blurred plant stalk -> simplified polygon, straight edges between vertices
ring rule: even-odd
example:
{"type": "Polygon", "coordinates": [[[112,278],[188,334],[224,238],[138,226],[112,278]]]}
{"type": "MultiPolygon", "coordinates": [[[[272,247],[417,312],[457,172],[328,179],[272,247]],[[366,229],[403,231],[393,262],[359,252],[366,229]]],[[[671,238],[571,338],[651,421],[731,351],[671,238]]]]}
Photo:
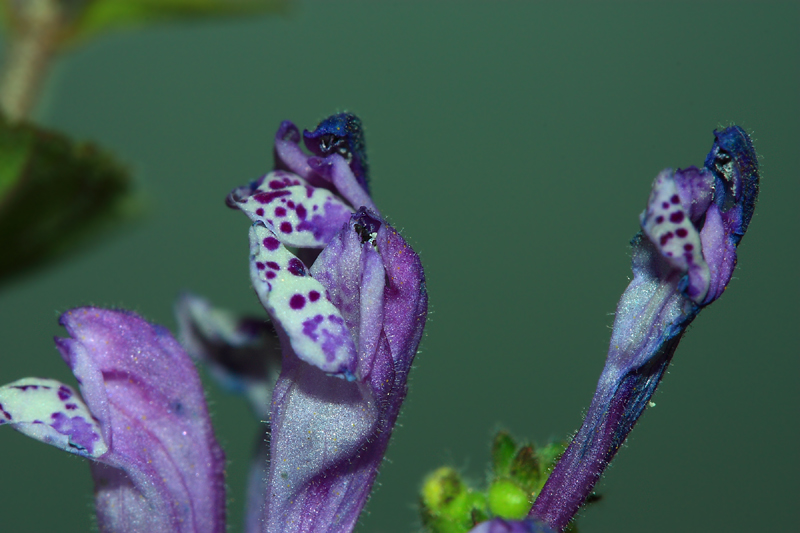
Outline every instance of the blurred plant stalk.
{"type": "Polygon", "coordinates": [[[47,77],[51,63],[56,54],[67,46],[115,29],[137,27],[160,21],[182,21],[233,16],[284,13],[289,6],[289,0],[0,0],[0,16],[7,29],[8,48],[0,80],[0,108],[12,123],[27,119],[36,104],[47,77]]]}
{"type": "Polygon", "coordinates": [[[68,25],[85,2],[78,0],[4,0],[4,7],[9,23],[8,48],[0,82],[0,106],[11,123],[27,119],[37,101],[42,87],[49,71],[52,60],[64,38],[68,25]]]}

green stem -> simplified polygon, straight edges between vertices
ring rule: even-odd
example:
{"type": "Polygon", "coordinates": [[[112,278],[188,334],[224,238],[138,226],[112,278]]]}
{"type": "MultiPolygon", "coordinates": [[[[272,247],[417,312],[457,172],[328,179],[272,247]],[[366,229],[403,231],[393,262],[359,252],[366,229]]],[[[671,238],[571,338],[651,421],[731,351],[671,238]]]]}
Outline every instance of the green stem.
{"type": "Polygon", "coordinates": [[[17,122],[26,119],[38,100],[40,90],[49,71],[51,61],[57,49],[63,29],[63,12],[58,0],[27,0],[11,5],[14,25],[10,32],[10,42],[4,66],[0,76],[0,107],[9,120],[17,122]]]}

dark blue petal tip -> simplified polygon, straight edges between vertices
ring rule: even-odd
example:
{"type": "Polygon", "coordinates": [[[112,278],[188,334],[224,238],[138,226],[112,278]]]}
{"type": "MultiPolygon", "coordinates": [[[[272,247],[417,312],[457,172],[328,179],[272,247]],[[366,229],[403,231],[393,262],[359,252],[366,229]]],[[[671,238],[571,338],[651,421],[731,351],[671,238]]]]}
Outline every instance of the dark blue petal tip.
{"type": "Polygon", "coordinates": [[[740,239],[745,232],[751,219],[758,196],[759,182],[758,159],[749,136],[740,126],[732,126],[719,131],[715,131],[715,141],[711,151],[706,158],[705,165],[716,177],[715,200],[721,211],[726,212],[738,205],[741,209],[741,225],[736,232],[740,239]]]}
{"type": "Polygon", "coordinates": [[[350,113],[340,113],[329,117],[320,122],[316,129],[312,132],[304,130],[303,135],[305,145],[311,152],[320,157],[327,157],[334,154],[338,154],[344,157],[361,186],[368,192],[368,165],[362,124],[360,119],[355,115],[350,113]]]}

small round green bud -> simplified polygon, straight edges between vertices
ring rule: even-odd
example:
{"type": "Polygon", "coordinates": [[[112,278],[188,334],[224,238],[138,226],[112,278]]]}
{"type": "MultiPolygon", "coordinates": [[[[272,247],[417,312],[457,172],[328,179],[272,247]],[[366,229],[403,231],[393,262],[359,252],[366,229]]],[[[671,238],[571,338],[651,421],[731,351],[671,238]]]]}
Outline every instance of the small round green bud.
{"type": "Polygon", "coordinates": [[[516,484],[509,480],[500,480],[493,483],[489,489],[488,496],[489,509],[496,516],[507,519],[521,519],[525,517],[531,508],[531,503],[526,492],[516,484]]]}
{"type": "Polygon", "coordinates": [[[434,513],[439,513],[459,495],[467,490],[460,478],[459,474],[453,469],[449,467],[441,467],[432,473],[426,478],[421,491],[422,501],[424,505],[434,513]]]}

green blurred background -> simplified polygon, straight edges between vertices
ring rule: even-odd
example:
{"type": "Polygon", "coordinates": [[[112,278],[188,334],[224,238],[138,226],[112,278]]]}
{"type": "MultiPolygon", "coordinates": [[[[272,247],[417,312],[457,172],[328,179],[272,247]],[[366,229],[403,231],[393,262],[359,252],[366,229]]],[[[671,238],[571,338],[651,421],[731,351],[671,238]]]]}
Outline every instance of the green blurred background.
{"type": "MultiPolygon", "coordinates": [[[[410,382],[409,396],[359,532],[407,533],[418,530],[415,497],[424,473],[448,463],[479,483],[485,475],[490,435],[500,426],[539,442],[568,436],[578,427],[604,361],[615,305],[630,276],[628,247],[655,176],[664,167],[701,165],[713,141],[712,129],[737,122],[751,132],[762,161],[762,193],[752,225],[740,249],[740,264],[725,296],[695,320],[650,408],[599,486],[604,499],[583,514],[582,532],[781,531],[798,524],[798,354],[798,148],[800,144],[800,3],[722,2],[571,3],[303,1],[287,16],[163,26],[105,36],[65,55],[36,118],[44,125],[105,144],[130,165],[149,200],[148,217],[84,253],[20,280],[0,292],[0,384],[33,374],[74,382],[51,344],[59,312],[81,304],[126,307],[175,329],[171,306],[180,290],[193,290],[228,308],[261,312],[247,275],[247,218],[223,206],[226,193],[271,168],[273,133],[282,119],[311,129],[325,115],[347,108],[364,119],[376,203],[421,255],[429,281],[430,319],[410,382]]],[[[0,433],[0,529],[11,532],[90,531],[92,526],[92,482],[85,462],[4,428],[0,433]]],[[[258,428],[243,402],[208,383],[209,399],[217,433],[227,452],[230,530],[240,532],[246,467],[258,428]]]]}

